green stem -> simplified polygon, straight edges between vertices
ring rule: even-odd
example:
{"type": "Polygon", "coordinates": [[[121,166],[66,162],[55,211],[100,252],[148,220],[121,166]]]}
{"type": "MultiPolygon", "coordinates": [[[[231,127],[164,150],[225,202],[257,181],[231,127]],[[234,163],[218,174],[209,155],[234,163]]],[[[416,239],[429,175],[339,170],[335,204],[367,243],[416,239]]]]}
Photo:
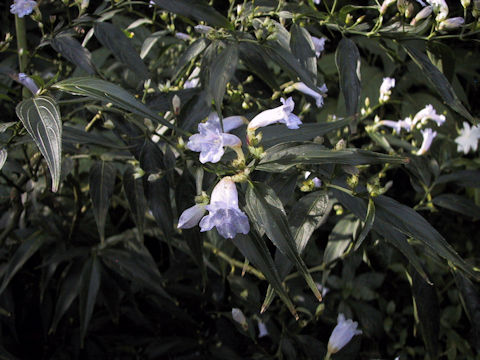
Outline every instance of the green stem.
{"type": "Polygon", "coordinates": [[[27,54],[27,42],[26,33],[25,18],[19,18],[16,14],[15,19],[15,23],[17,42],[17,48],[19,63],[19,72],[25,72],[27,65],[28,61],[27,54]]]}
{"type": "Polygon", "coordinates": [[[324,359],[325,360],[329,360],[331,357],[331,353],[329,352],[328,351],[324,359]]]}

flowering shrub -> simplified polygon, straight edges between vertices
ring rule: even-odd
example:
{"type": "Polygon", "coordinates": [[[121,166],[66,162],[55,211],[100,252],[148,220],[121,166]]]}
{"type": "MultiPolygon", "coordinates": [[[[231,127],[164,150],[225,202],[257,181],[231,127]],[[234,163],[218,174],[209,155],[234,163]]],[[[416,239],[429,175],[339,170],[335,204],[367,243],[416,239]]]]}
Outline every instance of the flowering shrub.
{"type": "Polygon", "coordinates": [[[480,206],[478,64],[479,1],[389,0],[382,1],[310,0],[205,1],[201,0],[104,1],[98,0],[16,0],[3,4],[4,23],[0,40],[2,119],[0,126],[0,248],[0,352],[3,358],[268,359],[475,358],[480,348],[478,269],[480,206]]]}

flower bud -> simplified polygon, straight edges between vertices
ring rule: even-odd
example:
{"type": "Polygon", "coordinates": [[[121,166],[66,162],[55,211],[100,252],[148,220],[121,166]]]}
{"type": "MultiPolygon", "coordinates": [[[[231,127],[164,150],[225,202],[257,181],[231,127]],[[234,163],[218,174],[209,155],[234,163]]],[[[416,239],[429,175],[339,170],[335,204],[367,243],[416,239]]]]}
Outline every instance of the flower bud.
{"type": "Polygon", "coordinates": [[[438,28],[440,30],[452,30],[458,28],[463,25],[465,21],[464,18],[460,17],[455,17],[453,18],[445,19],[439,23],[438,28]]]}

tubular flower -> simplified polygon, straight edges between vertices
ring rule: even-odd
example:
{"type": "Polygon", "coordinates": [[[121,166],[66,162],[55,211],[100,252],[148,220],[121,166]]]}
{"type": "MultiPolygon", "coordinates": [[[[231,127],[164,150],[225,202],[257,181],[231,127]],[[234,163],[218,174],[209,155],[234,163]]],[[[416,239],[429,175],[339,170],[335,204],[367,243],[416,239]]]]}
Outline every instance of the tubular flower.
{"type": "Polygon", "coordinates": [[[196,25],[194,28],[196,32],[200,33],[201,34],[206,34],[213,30],[213,28],[209,26],[205,25],[196,25]]]}
{"type": "Polygon", "coordinates": [[[446,19],[440,22],[438,26],[439,31],[440,30],[453,30],[458,28],[463,25],[465,21],[464,18],[460,17],[454,17],[452,18],[446,19]]]}
{"type": "Polygon", "coordinates": [[[241,146],[241,141],[237,136],[221,132],[221,129],[219,119],[217,113],[211,113],[206,123],[199,123],[198,128],[199,134],[195,134],[190,137],[186,147],[193,151],[200,152],[200,162],[204,163],[209,162],[215,163],[219,161],[225,152],[224,148],[225,146],[232,147],[237,147],[241,146]]]}
{"type": "Polygon", "coordinates": [[[314,45],[316,57],[318,58],[324,50],[325,43],[327,39],[326,37],[318,38],[314,36],[311,37],[314,45]]]}
{"type": "Polygon", "coordinates": [[[246,331],[248,328],[248,324],[246,318],[241,309],[237,308],[232,308],[232,312],[231,310],[233,320],[240,324],[246,331]]]}
{"type": "Polygon", "coordinates": [[[185,210],[181,215],[178,222],[178,228],[185,229],[189,229],[197,225],[206,212],[206,205],[202,204],[197,204],[185,210]]]}
{"type": "Polygon", "coordinates": [[[30,90],[34,95],[38,93],[39,89],[38,87],[32,78],[31,78],[24,73],[19,73],[18,76],[18,81],[24,86],[30,90]]]}
{"type": "Polygon", "coordinates": [[[443,115],[438,115],[435,110],[431,104],[430,104],[416,114],[413,119],[413,125],[415,125],[419,122],[422,124],[426,124],[426,122],[430,119],[436,122],[438,126],[440,126],[446,121],[446,117],[443,115]]]}
{"type": "Polygon", "coordinates": [[[395,80],[394,78],[386,77],[387,78],[383,78],[383,81],[380,87],[380,93],[379,102],[382,103],[386,102],[389,100],[391,93],[391,89],[395,87],[395,80]]]}
{"type": "Polygon", "coordinates": [[[390,5],[394,3],[397,0],[384,0],[381,6],[381,7],[380,11],[381,15],[385,14],[385,13],[390,5]]]}
{"type": "Polygon", "coordinates": [[[422,10],[418,12],[414,19],[411,21],[410,25],[414,26],[417,22],[428,17],[432,12],[433,11],[432,6],[427,6],[422,9],[422,10]]]}
{"type": "Polygon", "coordinates": [[[396,133],[400,133],[402,128],[406,130],[408,132],[410,132],[413,126],[413,122],[411,118],[409,117],[408,117],[403,120],[396,121],[386,120],[379,121],[378,123],[382,125],[390,127],[394,129],[396,133]]]}
{"type": "Polygon", "coordinates": [[[190,35],[186,34],[182,32],[178,32],[174,34],[177,39],[187,41],[191,39],[190,35]]]}
{"type": "Polygon", "coordinates": [[[448,15],[449,11],[448,5],[447,4],[445,0],[427,0],[433,8],[433,11],[436,15],[436,22],[440,22],[446,19],[448,15]]]}
{"type": "Polygon", "coordinates": [[[328,344],[328,353],[333,354],[337,352],[341,349],[356,335],[362,334],[362,330],[357,330],[358,323],[354,322],[350,319],[346,320],[344,314],[339,314],[337,320],[337,324],[334,329],[329,339],[328,344]]]}
{"type": "Polygon", "coordinates": [[[30,0],[14,0],[14,2],[10,7],[10,11],[12,14],[16,14],[19,18],[23,18],[26,14],[27,15],[31,14],[34,8],[37,4],[36,1],[30,0]]]}
{"type": "Polygon", "coordinates": [[[247,130],[254,130],[260,127],[264,127],[276,123],[282,123],[286,125],[289,129],[298,129],[300,124],[302,124],[301,120],[295,115],[291,113],[293,111],[295,103],[291,97],[286,100],[281,98],[282,105],[276,108],[263,111],[252,119],[248,125],[247,130]]]}
{"type": "Polygon", "coordinates": [[[437,134],[437,132],[432,130],[431,128],[427,128],[427,129],[421,131],[423,137],[423,141],[421,147],[417,152],[417,155],[422,155],[426,153],[429,149],[433,141],[437,134]]]}
{"type": "Polygon", "coordinates": [[[326,94],[328,90],[325,83],[321,87],[317,87],[317,91],[316,91],[312,89],[302,82],[299,82],[292,85],[291,88],[295,89],[301,92],[314,98],[316,103],[317,108],[321,108],[323,106],[324,102],[324,97],[326,97],[326,94]]]}
{"type": "Polygon", "coordinates": [[[460,130],[460,135],[454,140],[457,144],[457,151],[459,152],[463,151],[466,155],[471,149],[476,152],[478,145],[478,139],[480,139],[480,126],[474,126],[470,127],[470,123],[464,122],[463,125],[463,129],[460,130]]]}
{"type": "Polygon", "coordinates": [[[202,232],[210,230],[214,227],[216,227],[219,234],[225,238],[234,238],[237,233],[248,234],[250,227],[246,214],[239,209],[238,202],[238,195],[235,183],[234,183],[230,177],[224,177],[215,187],[212,192],[210,204],[205,207],[209,212],[208,216],[203,217],[199,224],[202,232]]]}

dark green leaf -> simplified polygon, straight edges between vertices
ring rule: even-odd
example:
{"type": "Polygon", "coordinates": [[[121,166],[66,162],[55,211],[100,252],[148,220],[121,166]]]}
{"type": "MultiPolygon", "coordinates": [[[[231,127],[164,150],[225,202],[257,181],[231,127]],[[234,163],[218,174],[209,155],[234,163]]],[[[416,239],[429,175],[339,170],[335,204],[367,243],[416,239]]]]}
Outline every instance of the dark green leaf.
{"type": "Polygon", "coordinates": [[[186,131],[190,131],[195,127],[196,131],[196,126],[200,121],[208,116],[211,111],[211,104],[210,102],[211,98],[206,91],[202,91],[196,96],[195,96],[182,107],[179,116],[179,123],[182,129],[186,131]]]}
{"type": "Polygon", "coordinates": [[[227,19],[212,7],[200,0],[177,0],[173,1],[169,0],[154,0],[157,5],[165,10],[185,16],[193,18],[198,21],[204,21],[213,26],[218,26],[228,28],[232,27],[227,19]]]}
{"type": "Polygon", "coordinates": [[[142,80],[148,79],[150,76],[148,70],[131,42],[119,28],[112,24],[104,22],[94,24],[94,32],[96,37],[102,45],[109,49],[117,59],[119,61],[126,65],[129,69],[136,73],[142,80]]]}
{"type": "Polygon", "coordinates": [[[437,206],[454,211],[469,217],[476,219],[480,218],[480,207],[471,200],[459,195],[453,194],[442,194],[433,198],[433,203],[437,206]]]}
{"type": "Polygon", "coordinates": [[[104,161],[99,161],[92,166],[90,170],[89,179],[90,196],[92,201],[93,209],[97,226],[101,241],[103,243],[105,236],[105,224],[111,197],[113,194],[115,182],[116,170],[113,165],[104,161]]]}
{"type": "Polygon", "coordinates": [[[317,65],[315,52],[315,48],[311,37],[309,33],[305,28],[298,25],[294,24],[291,29],[290,47],[294,56],[299,60],[301,65],[311,74],[312,81],[316,84],[317,72],[317,65]]]}
{"type": "Polygon", "coordinates": [[[374,202],[372,198],[369,198],[366,217],[364,224],[364,226],[358,238],[356,241],[354,249],[355,251],[359,249],[368,234],[372,228],[374,223],[375,215],[375,207],[374,202]]]}
{"type": "Polygon", "coordinates": [[[262,48],[259,44],[247,42],[242,42],[239,44],[240,56],[242,61],[250,71],[254,74],[272,89],[276,89],[278,86],[278,81],[269,67],[268,67],[264,58],[264,54],[262,48]]]}
{"type": "Polygon", "coordinates": [[[414,46],[409,44],[403,44],[404,48],[412,59],[419,67],[437,91],[445,103],[451,107],[455,111],[467,119],[474,124],[478,123],[478,120],[474,119],[472,116],[460,101],[453,88],[446,78],[435,65],[433,65],[428,56],[414,46]]]}
{"type": "Polygon", "coordinates": [[[360,65],[360,55],[357,47],[354,41],[347,38],[343,38],[338,45],[335,56],[336,65],[339,73],[340,87],[344,97],[346,106],[346,112],[348,116],[356,114],[361,92],[361,84],[358,76],[360,65]]]}
{"type": "Polygon", "coordinates": [[[32,236],[22,243],[15,252],[9,261],[4,274],[2,284],[0,288],[0,293],[2,293],[8,285],[14,276],[22,267],[27,261],[44,243],[45,239],[39,236],[32,235],[32,236]]]}
{"type": "Polygon", "coordinates": [[[439,176],[435,183],[438,184],[453,182],[465,187],[473,187],[477,188],[480,187],[480,171],[476,170],[461,170],[453,173],[439,176]]]}
{"type": "Polygon", "coordinates": [[[95,254],[85,264],[82,271],[79,303],[80,307],[80,335],[82,344],[93,312],[101,282],[101,264],[95,254]]]}
{"type": "Polygon", "coordinates": [[[143,239],[143,235],[146,207],[146,202],[144,194],[143,182],[142,179],[134,179],[135,172],[133,167],[129,166],[125,171],[123,177],[123,185],[124,189],[129,205],[134,220],[137,227],[138,238],[142,243],[143,239]]]}
{"type": "Polygon", "coordinates": [[[16,110],[17,115],[20,119],[30,135],[33,139],[47,162],[52,178],[52,191],[56,192],[59,188],[61,168],[61,154],[62,124],[60,116],[60,111],[54,99],[47,96],[39,96],[22,101],[17,105],[16,110]]]}
{"type": "Polygon", "coordinates": [[[473,336],[473,344],[478,352],[480,349],[480,296],[478,291],[478,287],[474,284],[467,278],[463,276],[460,272],[455,272],[455,280],[457,285],[459,289],[463,307],[468,318],[471,324],[473,336]]]}
{"type": "Polygon", "coordinates": [[[313,279],[298,252],[296,243],[290,231],[288,222],[281,202],[271,188],[261,183],[255,183],[247,188],[246,201],[247,205],[246,209],[250,219],[254,221],[264,229],[268,237],[274,244],[298,269],[315,295],[320,300],[322,298],[313,279]]]}
{"type": "Polygon", "coordinates": [[[190,45],[182,54],[177,63],[174,73],[173,78],[177,77],[185,66],[203,52],[210,43],[210,40],[203,38],[199,38],[190,45]]]}
{"type": "Polygon", "coordinates": [[[8,153],[6,149],[1,149],[0,152],[0,170],[1,170],[7,159],[8,155],[8,153]]]}
{"type": "Polygon", "coordinates": [[[326,246],[323,258],[323,263],[327,265],[333,262],[342,256],[347,247],[351,243],[356,226],[356,222],[355,218],[351,215],[347,215],[338,221],[332,230],[328,238],[328,242],[326,246]]]}
{"type": "Polygon", "coordinates": [[[58,52],[64,56],[68,60],[86,72],[91,75],[95,75],[95,68],[92,62],[91,53],[84,47],[74,38],[67,34],[59,34],[50,41],[51,46],[58,52]]]}

